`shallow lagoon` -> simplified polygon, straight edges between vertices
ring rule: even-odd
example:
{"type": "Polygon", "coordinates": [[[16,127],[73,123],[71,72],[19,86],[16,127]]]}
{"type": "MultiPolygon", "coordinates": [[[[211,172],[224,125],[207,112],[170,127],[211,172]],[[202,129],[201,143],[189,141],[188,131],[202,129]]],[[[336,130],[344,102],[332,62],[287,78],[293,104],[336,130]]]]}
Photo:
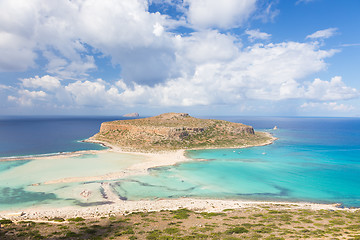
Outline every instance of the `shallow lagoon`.
{"type": "Polygon", "coordinates": [[[130,199],[155,198],[197,197],[208,198],[225,198],[279,201],[306,201],[324,203],[340,203],[348,207],[360,207],[360,182],[358,178],[360,174],[360,119],[336,119],[332,118],[324,119],[282,119],[278,122],[283,123],[279,130],[268,130],[280,139],[272,145],[242,149],[224,149],[188,151],[187,155],[192,158],[206,161],[185,163],[172,167],[167,167],[154,169],[149,176],[133,177],[118,184],[118,190],[120,194],[130,199]]]}
{"type": "Polygon", "coordinates": [[[119,172],[133,164],[139,163],[143,161],[144,157],[110,152],[103,152],[95,154],[85,154],[80,156],[70,157],[56,157],[52,158],[4,162],[0,162],[0,210],[4,210],[10,207],[14,204],[21,208],[22,203],[26,205],[33,204],[40,204],[49,203],[55,200],[54,204],[71,204],[81,204],[81,198],[78,193],[85,189],[92,192],[92,197],[85,202],[97,201],[101,199],[99,183],[90,182],[84,183],[72,183],[44,184],[44,182],[66,178],[77,177],[101,176],[110,173],[119,172]]]}
{"type": "MultiPolygon", "coordinates": [[[[304,201],[335,203],[342,203],[346,206],[360,207],[360,159],[360,118],[224,118],[222,119],[251,124],[258,129],[270,129],[276,124],[279,130],[265,130],[271,132],[280,139],[272,145],[242,149],[225,149],[188,151],[187,155],[192,158],[205,160],[152,169],[147,176],[136,176],[110,181],[120,196],[129,200],[188,197],[211,198],[229,198],[259,200],[304,201]]],[[[32,186],[34,184],[70,177],[96,176],[120,170],[142,159],[116,153],[103,153],[76,157],[4,162],[0,162],[0,210],[5,210],[40,205],[58,206],[75,205],[84,206],[105,204],[100,188],[100,181],[73,183],[62,183],[46,185],[32,186]],[[92,192],[91,197],[84,199],[78,193],[85,189],[92,192]]]]}
{"type": "MultiPolygon", "coordinates": [[[[325,154],[314,154],[311,150],[308,155],[304,149],[295,154],[293,149],[287,152],[282,148],[277,149],[276,145],[250,149],[232,150],[207,150],[192,152],[191,156],[202,159],[209,159],[209,162],[192,162],[182,164],[173,168],[164,170],[160,169],[154,170],[152,175],[133,178],[141,192],[145,192],[142,185],[144,183],[157,186],[157,190],[153,186],[153,191],[148,193],[148,197],[167,197],[164,193],[168,192],[168,185],[176,186],[173,182],[177,182],[180,186],[185,184],[190,191],[183,192],[184,187],[174,188],[169,197],[195,196],[217,198],[228,198],[291,201],[306,201],[328,203],[342,203],[346,206],[360,206],[360,183],[358,179],[360,168],[358,164],[339,164],[340,159],[334,159],[336,154],[329,155],[325,154]],[[235,158],[239,151],[241,157],[235,158]]],[[[129,198],[141,198],[133,185],[133,192],[128,192],[129,198]]]]}

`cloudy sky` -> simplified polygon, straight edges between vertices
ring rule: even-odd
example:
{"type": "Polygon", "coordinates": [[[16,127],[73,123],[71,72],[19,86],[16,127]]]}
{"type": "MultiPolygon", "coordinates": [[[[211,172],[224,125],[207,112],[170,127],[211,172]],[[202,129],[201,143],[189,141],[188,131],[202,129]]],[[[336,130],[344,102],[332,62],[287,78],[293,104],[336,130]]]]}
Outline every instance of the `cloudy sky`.
{"type": "Polygon", "coordinates": [[[0,115],[121,115],[128,112],[138,112],[142,115],[153,115],[167,111],[186,112],[197,115],[346,116],[360,117],[360,1],[355,0],[149,0],[0,0],[0,115]]]}

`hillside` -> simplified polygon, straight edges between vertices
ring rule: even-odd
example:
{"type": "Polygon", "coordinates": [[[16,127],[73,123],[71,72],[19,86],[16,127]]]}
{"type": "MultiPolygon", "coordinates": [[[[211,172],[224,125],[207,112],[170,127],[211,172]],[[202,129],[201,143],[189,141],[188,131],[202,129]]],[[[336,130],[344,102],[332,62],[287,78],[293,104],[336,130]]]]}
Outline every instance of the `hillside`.
{"type": "Polygon", "coordinates": [[[274,139],[266,133],[257,132],[250,126],[239,123],[235,123],[222,120],[200,119],[192,117],[185,113],[167,113],[152,117],[140,119],[124,120],[105,122],[101,124],[100,132],[89,139],[109,143],[127,150],[138,151],[158,151],[183,149],[206,148],[240,147],[269,144],[274,139]]]}

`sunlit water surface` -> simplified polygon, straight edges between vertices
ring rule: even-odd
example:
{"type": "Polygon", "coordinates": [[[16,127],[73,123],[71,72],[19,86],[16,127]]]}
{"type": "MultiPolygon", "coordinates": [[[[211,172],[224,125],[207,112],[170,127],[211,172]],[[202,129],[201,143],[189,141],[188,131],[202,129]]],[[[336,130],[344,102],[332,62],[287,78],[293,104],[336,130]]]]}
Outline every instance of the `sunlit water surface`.
{"type": "MultiPolygon", "coordinates": [[[[360,118],[269,118],[219,117],[217,118],[253,125],[257,130],[268,131],[280,139],[268,146],[238,149],[196,150],[187,152],[188,157],[201,160],[152,169],[149,175],[131,177],[110,181],[111,185],[121,198],[130,200],[185,197],[289,201],[306,201],[330,203],[341,203],[346,206],[360,207],[360,149],[360,118]],[[276,125],[279,130],[271,130],[276,125]]],[[[60,206],[75,205],[84,206],[106,204],[101,188],[101,181],[90,181],[74,183],[40,184],[47,181],[75,177],[97,176],[121,170],[131,165],[143,161],[142,157],[112,153],[100,153],[75,157],[4,162],[0,162],[0,210],[14,209],[38,205],[60,206]],[[85,199],[78,194],[85,189],[92,192],[91,196],[85,199]]],[[[44,142],[44,138],[50,141],[56,135],[46,136],[46,129],[35,138],[31,138],[32,144],[25,143],[26,148],[6,140],[6,134],[12,135],[8,124],[0,124],[1,141],[7,143],[0,148],[0,156],[4,157],[90,149],[102,149],[97,145],[79,144],[79,140],[89,137],[98,130],[100,119],[92,119],[80,128],[81,134],[74,127],[69,134],[68,127],[73,124],[81,125],[80,119],[59,121],[42,119],[40,124],[34,120],[27,125],[22,121],[24,134],[31,132],[34,125],[57,125],[56,133],[65,132],[55,142],[61,141],[60,148],[54,144],[43,145],[36,141],[44,142]]]]}

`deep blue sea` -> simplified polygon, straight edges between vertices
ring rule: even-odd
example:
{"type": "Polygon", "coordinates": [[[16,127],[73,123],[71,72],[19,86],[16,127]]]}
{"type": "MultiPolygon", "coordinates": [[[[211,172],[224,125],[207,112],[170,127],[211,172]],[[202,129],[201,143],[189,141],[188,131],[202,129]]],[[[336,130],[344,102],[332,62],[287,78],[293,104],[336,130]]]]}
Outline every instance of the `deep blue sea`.
{"type": "MultiPolygon", "coordinates": [[[[270,132],[279,139],[272,145],[242,149],[195,150],[186,152],[188,157],[207,161],[193,161],[171,166],[152,169],[149,175],[130,177],[114,181],[115,190],[123,197],[131,200],[142,199],[189,197],[292,201],[306,201],[326,203],[340,203],[348,207],[360,207],[360,118],[297,118],[275,117],[211,117],[251,125],[257,130],[270,132]],[[278,130],[272,130],[275,125],[278,130]]],[[[64,118],[30,118],[0,119],[0,157],[48,154],[93,149],[104,149],[100,145],[79,142],[98,132],[101,122],[119,119],[114,117],[102,118],[64,118]]],[[[21,205],[21,201],[32,202],[33,206],[37,202],[58,200],[63,197],[55,191],[49,192],[37,190],[31,193],[32,188],[18,185],[11,186],[4,179],[10,179],[11,171],[15,172],[16,168],[24,168],[20,172],[26,172],[26,166],[31,166],[28,161],[15,161],[11,162],[0,162],[0,206],[16,199],[17,203],[21,205]]],[[[76,183],[70,186],[77,187],[76,183]]]]}
{"type": "Polygon", "coordinates": [[[38,118],[34,117],[10,117],[4,118],[0,118],[0,157],[22,156],[33,155],[50,154],[62,152],[69,152],[81,150],[99,150],[104,148],[98,144],[84,143],[80,141],[90,137],[99,131],[100,126],[102,122],[122,119],[118,117],[47,117],[38,118]]]}

